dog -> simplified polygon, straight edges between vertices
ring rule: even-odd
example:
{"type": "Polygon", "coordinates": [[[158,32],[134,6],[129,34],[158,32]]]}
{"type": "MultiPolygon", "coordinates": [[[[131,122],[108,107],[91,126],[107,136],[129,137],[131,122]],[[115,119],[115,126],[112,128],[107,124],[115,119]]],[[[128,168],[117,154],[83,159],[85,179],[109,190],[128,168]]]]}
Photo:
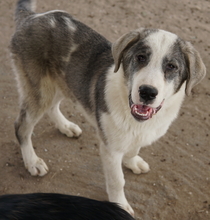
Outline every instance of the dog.
{"type": "Polygon", "coordinates": [[[8,195],[4,195],[0,196],[0,220],[10,220],[14,219],[19,220],[35,220],[39,219],[44,220],[83,220],[106,220],[110,219],[121,220],[134,220],[134,218],[117,204],[104,201],[99,201],[82,197],[76,196],[67,195],[50,193],[32,193],[34,194],[8,195]]]}
{"type": "Polygon", "coordinates": [[[124,189],[125,182],[122,168],[122,164],[132,170],[134,174],[146,173],[150,170],[149,165],[138,155],[140,148],[151,144],[165,134],[171,124],[177,116],[185,95],[190,95],[192,88],[202,80],[207,72],[200,55],[190,42],[184,41],[174,34],[163,30],[142,28],[130,32],[119,38],[116,42],[112,43],[99,34],[64,11],[56,10],[43,13],[34,13],[33,0],[20,0],[17,4],[15,15],[16,29],[11,41],[11,54],[20,96],[20,112],[15,124],[15,132],[20,145],[25,166],[32,175],[43,176],[48,172],[48,168],[44,161],[35,154],[30,137],[34,127],[44,113],[47,113],[58,129],[69,137],[77,137],[81,135],[82,131],[79,126],[71,122],[64,117],[59,108],[59,104],[63,98],[73,97],[76,101],[78,107],[97,128],[97,135],[100,140],[100,153],[106,181],[106,185],[109,201],[119,203],[130,213],[134,213],[125,196],[124,189]]]}

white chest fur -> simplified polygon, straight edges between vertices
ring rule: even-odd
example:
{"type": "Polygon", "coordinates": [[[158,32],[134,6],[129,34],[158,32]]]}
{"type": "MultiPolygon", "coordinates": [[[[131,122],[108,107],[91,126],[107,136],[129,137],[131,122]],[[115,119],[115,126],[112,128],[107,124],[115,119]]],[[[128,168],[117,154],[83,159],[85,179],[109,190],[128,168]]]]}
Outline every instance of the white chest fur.
{"type": "Polygon", "coordinates": [[[161,110],[149,120],[143,122],[139,122],[134,119],[130,112],[130,109],[128,101],[128,89],[126,85],[122,76],[121,70],[116,73],[112,73],[111,69],[107,79],[106,94],[106,100],[108,104],[109,109],[109,113],[104,113],[101,118],[102,126],[107,139],[108,146],[113,147],[117,150],[123,151],[125,153],[132,151],[138,151],[142,147],[149,145],[158,139],[165,134],[173,120],[176,118],[183,100],[184,96],[184,91],[185,85],[183,85],[179,92],[169,98],[171,99],[165,100],[164,104],[161,110]]]}

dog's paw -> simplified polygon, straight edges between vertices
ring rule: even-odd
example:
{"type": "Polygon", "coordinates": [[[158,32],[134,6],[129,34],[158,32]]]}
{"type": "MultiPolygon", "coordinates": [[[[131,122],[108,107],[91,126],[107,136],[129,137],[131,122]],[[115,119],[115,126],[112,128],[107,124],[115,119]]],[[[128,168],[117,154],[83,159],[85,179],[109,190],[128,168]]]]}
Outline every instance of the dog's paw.
{"type": "Polygon", "coordinates": [[[58,128],[60,131],[62,133],[69,137],[79,137],[82,133],[82,131],[79,126],[73,123],[68,121],[68,123],[62,124],[64,125],[58,127],[58,128]]]}
{"type": "Polygon", "coordinates": [[[127,211],[130,215],[134,217],[134,211],[131,206],[127,203],[126,205],[122,205],[122,208],[127,211]]]}
{"type": "Polygon", "coordinates": [[[115,189],[116,190],[111,191],[108,193],[109,199],[109,201],[117,204],[123,209],[129,213],[133,216],[134,216],[134,211],[128,202],[125,196],[124,191],[123,189],[119,191],[115,189]]]}
{"type": "Polygon", "coordinates": [[[125,166],[133,171],[133,173],[138,174],[142,173],[146,173],[150,171],[150,169],[148,163],[145,162],[141,157],[137,155],[137,156],[134,157],[129,159],[124,159],[123,163],[124,165],[125,166]]]}
{"type": "Polygon", "coordinates": [[[43,160],[41,158],[37,157],[34,161],[33,159],[33,162],[32,162],[25,164],[26,169],[29,171],[32,176],[43,176],[47,174],[48,170],[49,170],[47,166],[43,160]]]}

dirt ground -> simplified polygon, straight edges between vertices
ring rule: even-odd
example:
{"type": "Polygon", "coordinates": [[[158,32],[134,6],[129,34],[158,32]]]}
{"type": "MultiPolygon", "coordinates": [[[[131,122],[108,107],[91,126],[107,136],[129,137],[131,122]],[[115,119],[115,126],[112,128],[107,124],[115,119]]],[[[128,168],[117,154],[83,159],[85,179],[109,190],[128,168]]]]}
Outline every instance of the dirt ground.
{"type": "MultiPolygon", "coordinates": [[[[97,1],[87,0],[65,0],[53,1],[47,0],[43,1],[39,0],[37,4],[37,11],[42,12],[55,9],[65,10],[103,35],[112,42],[128,31],[141,27],[151,27],[164,29],[175,33],[184,39],[191,41],[200,53],[207,67],[207,76],[201,83],[193,89],[193,94],[186,98],[178,118],[170,128],[167,134],[156,143],[141,150],[142,157],[150,164],[151,170],[148,174],[136,175],[124,168],[126,183],[125,190],[128,200],[135,211],[136,219],[149,220],[210,220],[210,104],[210,74],[209,70],[210,44],[210,0],[184,0],[180,1],[172,0],[101,0],[97,1]]],[[[105,189],[105,183],[98,151],[98,143],[95,137],[95,130],[86,121],[82,115],[74,110],[75,106],[68,103],[61,106],[65,115],[80,126],[83,130],[83,135],[78,139],[70,139],[58,132],[46,115],[36,127],[33,136],[33,141],[37,154],[43,158],[50,168],[49,174],[42,178],[38,177],[33,177],[25,170],[17,141],[14,134],[13,124],[18,113],[18,96],[15,82],[11,67],[8,47],[11,35],[14,31],[13,13],[16,0],[0,0],[0,128],[0,194],[39,192],[54,192],[85,196],[91,198],[102,200],[107,200],[105,189]]]]}

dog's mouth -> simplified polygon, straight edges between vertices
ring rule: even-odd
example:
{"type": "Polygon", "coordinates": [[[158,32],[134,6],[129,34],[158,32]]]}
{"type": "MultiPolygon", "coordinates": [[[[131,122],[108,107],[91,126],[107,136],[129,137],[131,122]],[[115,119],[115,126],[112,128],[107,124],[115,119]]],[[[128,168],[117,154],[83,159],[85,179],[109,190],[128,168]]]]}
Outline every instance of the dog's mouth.
{"type": "Polygon", "coordinates": [[[157,108],[154,108],[146,105],[134,104],[130,96],[129,102],[131,110],[131,113],[136,120],[140,121],[144,121],[149,119],[153,117],[152,116],[156,114],[162,107],[164,101],[164,99],[161,103],[157,108]]]}

